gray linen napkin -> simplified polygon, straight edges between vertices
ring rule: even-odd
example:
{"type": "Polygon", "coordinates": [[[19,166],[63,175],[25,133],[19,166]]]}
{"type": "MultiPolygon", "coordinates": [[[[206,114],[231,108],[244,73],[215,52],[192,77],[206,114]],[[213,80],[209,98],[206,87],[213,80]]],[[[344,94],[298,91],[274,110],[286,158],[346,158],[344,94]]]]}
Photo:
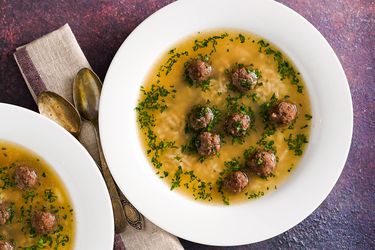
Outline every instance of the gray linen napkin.
{"type": "MultiPolygon", "coordinates": [[[[68,100],[72,102],[72,82],[75,75],[81,68],[90,66],[86,58],[78,44],[68,24],[26,45],[19,47],[14,54],[15,59],[17,63],[29,89],[35,100],[40,93],[45,90],[49,90],[57,93],[63,96],[68,100]]],[[[145,229],[142,231],[138,231],[128,226],[125,232],[120,235],[116,235],[114,249],[116,250],[129,249],[127,250],[149,249],[162,250],[166,249],[179,250],[183,248],[176,237],[159,228],[145,218],[145,229]]],[[[93,128],[89,123],[83,122],[82,132],[79,139],[96,161],[99,162],[98,155],[93,128]]]]}

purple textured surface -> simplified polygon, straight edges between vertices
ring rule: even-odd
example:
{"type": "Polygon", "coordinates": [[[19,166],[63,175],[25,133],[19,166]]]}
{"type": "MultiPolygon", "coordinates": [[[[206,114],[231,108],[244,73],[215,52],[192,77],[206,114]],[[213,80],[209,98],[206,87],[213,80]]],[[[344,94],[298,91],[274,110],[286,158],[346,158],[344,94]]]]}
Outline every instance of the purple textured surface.
{"type": "MultiPolygon", "coordinates": [[[[255,244],[224,249],[313,248],[338,249],[375,249],[375,243],[375,164],[374,142],[375,134],[375,75],[373,67],[375,63],[375,0],[281,0],[281,2],[297,11],[314,25],[324,35],[335,51],[343,65],[350,85],[354,108],[354,129],[352,145],[347,163],[338,182],[328,197],[314,213],[294,228],[272,239],[255,244]]],[[[12,55],[16,47],[29,42],[65,24],[69,23],[90,64],[100,77],[104,77],[112,58],[123,41],[132,30],[149,15],[172,1],[168,0],[136,0],[108,1],[74,0],[56,1],[36,0],[32,1],[22,0],[14,1],[0,0],[0,102],[10,103],[36,110],[36,106],[26,86],[12,55]]],[[[181,240],[186,249],[214,249],[214,247],[208,247],[181,240]]]]}

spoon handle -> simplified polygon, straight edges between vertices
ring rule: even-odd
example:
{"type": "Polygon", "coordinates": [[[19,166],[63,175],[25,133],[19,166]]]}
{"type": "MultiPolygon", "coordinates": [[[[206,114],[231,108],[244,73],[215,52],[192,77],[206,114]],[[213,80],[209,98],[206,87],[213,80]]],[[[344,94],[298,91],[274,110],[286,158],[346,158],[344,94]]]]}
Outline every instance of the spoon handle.
{"type": "Polygon", "coordinates": [[[126,219],[125,215],[119,195],[117,191],[116,185],[111,174],[104,157],[103,151],[101,145],[98,129],[97,125],[95,123],[94,125],[95,129],[95,133],[98,151],[99,151],[99,155],[101,164],[102,173],[108,189],[110,196],[113,209],[115,226],[115,232],[117,233],[121,233],[125,231],[126,223],[126,219]]]}
{"type": "Polygon", "coordinates": [[[126,217],[126,219],[129,225],[133,227],[135,229],[140,231],[144,229],[144,220],[143,216],[127,199],[121,191],[117,187],[118,193],[120,196],[121,202],[123,206],[126,217]]]}

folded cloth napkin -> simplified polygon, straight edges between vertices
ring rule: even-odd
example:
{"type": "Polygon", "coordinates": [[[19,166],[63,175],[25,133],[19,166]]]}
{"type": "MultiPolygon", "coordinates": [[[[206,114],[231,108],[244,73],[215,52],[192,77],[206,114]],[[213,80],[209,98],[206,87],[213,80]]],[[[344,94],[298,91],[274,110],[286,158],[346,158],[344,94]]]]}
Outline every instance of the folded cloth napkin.
{"type": "MultiPolygon", "coordinates": [[[[29,89],[35,100],[40,93],[46,90],[52,91],[63,96],[68,100],[72,102],[72,82],[74,77],[79,70],[84,67],[90,68],[89,64],[68,24],[26,45],[19,47],[14,54],[15,59],[19,67],[29,89]]],[[[129,226],[127,227],[125,232],[120,235],[116,235],[115,239],[114,250],[120,250],[125,249],[132,250],[153,249],[157,250],[172,249],[179,250],[183,248],[177,238],[159,228],[145,218],[145,229],[142,231],[138,231],[129,226]]],[[[99,162],[98,151],[96,145],[93,127],[87,122],[83,122],[82,131],[79,139],[96,161],[99,162]]]]}

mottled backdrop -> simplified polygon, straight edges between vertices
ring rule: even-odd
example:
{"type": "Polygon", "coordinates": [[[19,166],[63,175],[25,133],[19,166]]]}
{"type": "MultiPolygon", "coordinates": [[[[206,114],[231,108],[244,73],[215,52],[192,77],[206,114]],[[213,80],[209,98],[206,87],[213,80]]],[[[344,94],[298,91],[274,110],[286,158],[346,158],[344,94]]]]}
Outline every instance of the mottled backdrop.
{"type": "MultiPolygon", "coordinates": [[[[236,247],[226,249],[304,248],[347,249],[375,249],[375,155],[374,151],[375,129],[375,75],[374,71],[375,57],[375,1],[371,0],[280,0],[286,5],[294,9],[315,25],[330,43],[342,63],[349,81],[354,107],[354,127],[353,140],[348,161],[338,182],[329,196],[313,214],[294,228],[272,239],[252,245],[236,247]]],[[[77,39],[94,70],[103,78],[116,51],[131,31],[149,15],[172,1],[168,0],[128,0],[118,1],[66,0],[62,1],[48,0],[0,0],[0,102],[10,103],[36,110],[35,106],[12,55],[16,47],[29,42],[65,24],[69,23],[77,39]]],[[[181,240],[186,249],[207,249],[208,247],[181,240]]]]}

